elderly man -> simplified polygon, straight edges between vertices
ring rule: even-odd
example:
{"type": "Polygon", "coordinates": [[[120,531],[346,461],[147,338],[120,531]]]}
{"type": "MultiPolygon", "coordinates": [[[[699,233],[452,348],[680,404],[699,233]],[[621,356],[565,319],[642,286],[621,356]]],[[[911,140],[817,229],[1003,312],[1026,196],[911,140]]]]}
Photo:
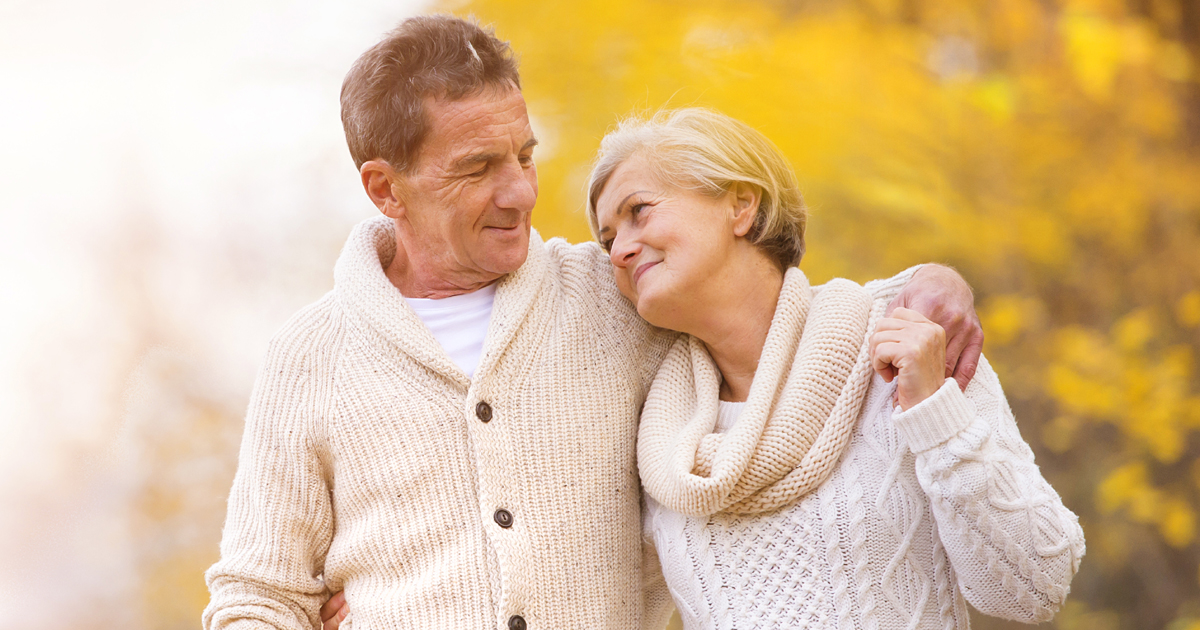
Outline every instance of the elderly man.
{"type": "MultiPolygon", "coordinates": [[[[653,551],[642,544],[635,444],[637,413],[670,338],[645,324],[616,290],[607,258],[594,243],[576,246],[531,235],[530,220],[537,194],[535,144],[511,51],[505,43],[470,23],[447,16],[409,19],[358,60],[344,82],[341,105],[348,142],[368,195],[385,216],[357,225],[336,266],[334,291],[294,316],[272,342],[251,402],[219,560],[206,575],[213,598],[203,617],[205,628],[310,628],[322,625],[318,612],[330,591],[344,590],[356,624],[366,628],[662,628],[671,607],[653,551]]],[[[939,268],[923,268],[901,298],[945,323],[958,349],[971,342],[960,370],[969,379],[980,339],[971,308],[969,289],[939,268]]],[[[870,285],[877,294],[896,293],[912,273],[870,285]]]]}

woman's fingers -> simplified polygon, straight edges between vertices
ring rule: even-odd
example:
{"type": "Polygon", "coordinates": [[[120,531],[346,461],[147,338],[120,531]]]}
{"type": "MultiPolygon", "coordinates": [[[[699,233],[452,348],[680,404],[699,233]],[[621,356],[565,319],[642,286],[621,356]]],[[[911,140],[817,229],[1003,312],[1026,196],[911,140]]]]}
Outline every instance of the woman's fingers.
{"type": "Polygon", "coordinates": [[[889,319],[894,320],[898,320],[904,322],[929,323],[933,323],[931,320],[923,315],[918,311],[902,307],[896,307],[889,318],[884,318],[881,322],[889,319]]]}
{"type": "Polygon", "coordinates": [[[945,362],[944,376],[955,378],[963,391],[973,377],[979,363],[984,339],[983,332],[976,317],[956,321],[954,330],[947,328],[930,320],[914,310],[901,307],[896,307],[891,317],[882,319],[877,327],[877,332],[907,330],[914,325],[925,323],[933,324],[943,328],[945,342],[945,362]]]}
{"type": "Polygon", "coordinates": [[[897,390],[898,403],[906,410],[936,392],[945,379],[945,334],[942,328],[915,311],[903,308],[893,310],[892,317],[882,319],[870,340],[870,349],[873,369],[889,382],[898,379],[897,390]]]}

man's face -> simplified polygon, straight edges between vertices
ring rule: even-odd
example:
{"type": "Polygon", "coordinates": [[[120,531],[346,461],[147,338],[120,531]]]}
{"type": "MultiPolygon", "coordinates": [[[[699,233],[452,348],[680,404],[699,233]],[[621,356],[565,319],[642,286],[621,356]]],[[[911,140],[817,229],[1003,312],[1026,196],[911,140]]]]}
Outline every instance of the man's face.
{"type": "Polygon", "coordinates": [[[532,154],[535,143],[522,94],[516,89],[490,89],[457,101],[430,99],[425,102],[432,125],[411,172],[401,177],[398,187],[406,218],[416,242],[405,243],[411,257],[433,267],[437,275],[451,281],[458,278],[495,278],[519,269],[527,255],[532,213],[537,194],[537,179],[532,154]]]}

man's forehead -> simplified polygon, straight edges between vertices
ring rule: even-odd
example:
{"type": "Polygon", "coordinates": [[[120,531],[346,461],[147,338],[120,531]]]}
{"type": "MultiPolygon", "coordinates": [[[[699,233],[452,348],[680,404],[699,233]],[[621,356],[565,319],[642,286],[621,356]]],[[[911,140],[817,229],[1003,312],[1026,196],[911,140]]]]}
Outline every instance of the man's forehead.
{"type": "Polygon", "coordinates": [[[427,101],[427,108],[430,118],[432,134],[452,138],[460,136],[464,139],[489,136],[531,134],[529,118],[523,97],[520,92],[515,90],[489,90],[459,99],[431,99],[427,101]]]}

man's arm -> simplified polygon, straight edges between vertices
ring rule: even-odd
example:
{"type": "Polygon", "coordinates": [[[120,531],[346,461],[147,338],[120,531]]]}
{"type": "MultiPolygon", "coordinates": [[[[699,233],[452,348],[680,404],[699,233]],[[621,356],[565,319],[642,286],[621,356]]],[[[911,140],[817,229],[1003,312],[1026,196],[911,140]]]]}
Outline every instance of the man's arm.
{"type": "Polygon", "coordinates": [[[946,334],[946,377],[953,377],[964,392],[974,375],[980,359],[984,337],[979,318],[975,311],[973,293],[966,281],[952,268],[937,264],[925,264],[905,271],[890,279],[872,282],[867,285],[877,296],[896,287],[899,281],[907,280],[888,306],[885,315],[890,316],[896,307],[908,308],[918,312],[943,328],[946,334]]]}
{"type": "Polygon", "coordinates": [[[253,395],[247,418],[237,473],[230,496],[219,561],[205,574],[212,598],[202,617],[205,630],[242,629],[267,629],[310,630],[319,625],[318,609],[327,595],[322,576],[333,529],[332,507],[314,426],[325,413],[331,380],[325,368],[337,345],[325,331],[306,330],[309,318],[302,313],[273,341],[253,395]]]}

